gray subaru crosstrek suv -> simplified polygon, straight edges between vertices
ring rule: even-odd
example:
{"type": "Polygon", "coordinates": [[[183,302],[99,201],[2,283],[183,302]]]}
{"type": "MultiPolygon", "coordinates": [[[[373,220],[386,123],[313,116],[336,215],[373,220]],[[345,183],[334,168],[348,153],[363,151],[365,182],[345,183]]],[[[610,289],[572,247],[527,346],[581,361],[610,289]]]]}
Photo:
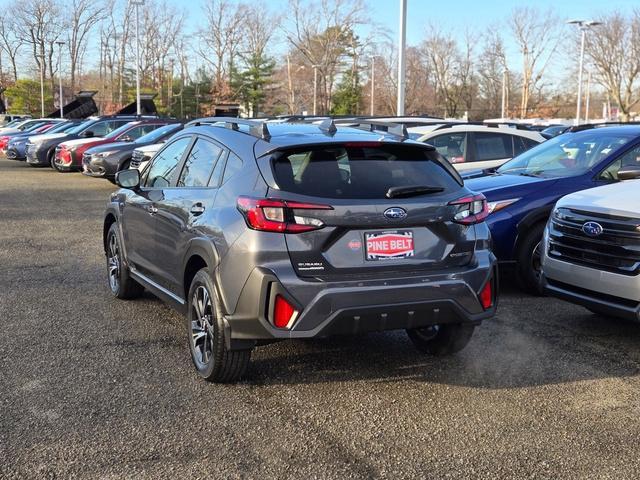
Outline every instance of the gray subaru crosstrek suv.
{"type": "Polygon", "coordinates": [[[468,343],[475,327],[495,314],[497,282],[496,264],[486,223],[487,207],[484,197],[467,190],[457,172],[430,146],[408,140],[404,126],[363,121],[355,129],[327,119],[319,123],[268,123],[228,118],[212,118],[195,121],[169,140],[141,173],[136,169],[119,171],[116,180],[122,188],[110,196],[104,223],[104,241],[111,292],[120,299],[134,298],[147,289],[185,313],[191,356],[198,373],[208,381],[233,382],[245,374],[253,347],[278,340],[404,329],[420,352],[441,355],[459,351],[468,343]]]}

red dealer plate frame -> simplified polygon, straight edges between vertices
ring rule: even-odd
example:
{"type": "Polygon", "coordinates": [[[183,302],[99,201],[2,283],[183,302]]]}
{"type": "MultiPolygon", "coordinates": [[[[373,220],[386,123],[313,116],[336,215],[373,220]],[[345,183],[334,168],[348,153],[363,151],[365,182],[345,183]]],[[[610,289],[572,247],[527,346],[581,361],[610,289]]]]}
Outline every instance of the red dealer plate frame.
{"type": "Polygon", "coordinates": [[[400,231],[384,231],[365,233],[365,259],[368,261],[376,261],[409,258],[414,256],[414,239],[412,230],[404,230],[400,231]]]}

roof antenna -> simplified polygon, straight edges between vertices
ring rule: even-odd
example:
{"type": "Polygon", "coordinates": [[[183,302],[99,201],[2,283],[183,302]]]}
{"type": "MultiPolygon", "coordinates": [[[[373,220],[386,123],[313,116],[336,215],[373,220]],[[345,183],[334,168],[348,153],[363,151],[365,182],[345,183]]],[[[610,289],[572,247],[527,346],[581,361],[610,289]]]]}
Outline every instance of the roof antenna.
{"type": "Polygon", "coordinates": [[[332,118],[327,118],[323,120],[322,120],[320,124],[319,125],[319,129],[323,132],[329,135],[333,135],[337,132],[337,128],[332,118]]]}

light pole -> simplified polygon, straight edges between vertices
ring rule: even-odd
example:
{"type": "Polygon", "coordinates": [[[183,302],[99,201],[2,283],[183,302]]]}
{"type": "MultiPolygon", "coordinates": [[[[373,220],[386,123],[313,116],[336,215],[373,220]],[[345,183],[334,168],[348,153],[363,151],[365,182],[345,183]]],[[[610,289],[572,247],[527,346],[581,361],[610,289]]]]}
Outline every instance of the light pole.
{"type": "Polygon", "coordinates": [[[371,88],[370,97],[371,95],[370,104],[370,115],[374,117],[375,103],[375,62],[376,54],[371,57],[371,88]]]}
{"type": "Polygon", "coordinates": [[[507,86],[508,74],[508,70],[506,67],[503,72],[502,81],[502,90],[501,113],[501,118],[504,119],[506,118],[507,106],[507,86]]]}
{"type": "Polygon", "coordinates": [[[405,111],[405,61],[406,39],[406,24],[407,0],[400,0],[400,12],[399,35],[398,71],[397,111],[397,115],[400,116],[404,115],[405,111]]]}
{"type": "Polygon", "coordinates": [[[590,109],[590,96],[591,74],[592,76],[591,71],[588,71],[587,78],[586,98],[585,101],[585,123],[588,123],[589,119],[590,109]]]}
{"type": "Polygon", "coordinates": [[[144,5],[144,0],[131,0],[131,3],[135,6],[136,18],[136,93],[137,115],[140,116],[141,114],[140,83],[140,66],[139,25],[139,6],[144,5]]]}
{"type": "Polygon", "coordinates": [[[63,41],[55,41],[59,48],[58,66],[59,84],[59,95],[60,115],[60,119],[64,118],[64,104],[63,97],[62,80],[61,61],[62,47],[66,43],[63,41]]]}
{"type": "Polygon", "coordinates": [[[580,58],[579,63],[578,88],[576,114],[575,124],[577,125],[580,123],[581,111],[582,83],[585,45],[586,33],[591,27],[601,25],[602,23],[597,21],[575,20],[570,20],[566,24],[577,25],[581,31],[581,37],[580,58]]]}
{"type": "Polygon", "coordinates": [[[319,66],[314,64],[315,65],[312,65],[314,72],[314,76],[313,85],[314,89],[313,96],[313,116],[317,115],[317,70],[319,66]]]}
{"type": "Polygon", "coordinates": [[[42,53],[36,55],[39,59],[40,67],[40,82],[41,104],[41,118],[45,118],[44,107],[44,61],[45,55],[42,53]]]}

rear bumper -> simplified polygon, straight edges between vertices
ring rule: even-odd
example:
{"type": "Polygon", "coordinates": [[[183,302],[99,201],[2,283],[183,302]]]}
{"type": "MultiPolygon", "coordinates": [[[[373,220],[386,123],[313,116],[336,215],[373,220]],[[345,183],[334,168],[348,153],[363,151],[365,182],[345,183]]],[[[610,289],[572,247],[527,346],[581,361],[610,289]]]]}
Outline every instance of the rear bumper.
{"type": "Polygon", "coordinates": [[[250,347],[256,340],[322,337],[332,335],[424,327],[429,325],[451,323],[479,324],[495,314],[497,302],[497,273],[495,257],[486,251],[485,258],[473,267],[460,270],[407,278],[379,280],[336,282],[331,283],[297,280],[308,285],[284,285],[271,271],[257,267],[249,277],[242,291],[234,314],[225,316],[225,326],[232,348],[250,347]],[[279,294],[283,296],[301,312],[290,330],[275,328],[269,320],[275,297],[279,294]],[[487,310],[483,309],[477,295],[488,280],[493,282],[494,301],[492,307],[487,310]],[[316,289],[311,301],[303,305],[290,293],[301,288],[316,289]]]}

